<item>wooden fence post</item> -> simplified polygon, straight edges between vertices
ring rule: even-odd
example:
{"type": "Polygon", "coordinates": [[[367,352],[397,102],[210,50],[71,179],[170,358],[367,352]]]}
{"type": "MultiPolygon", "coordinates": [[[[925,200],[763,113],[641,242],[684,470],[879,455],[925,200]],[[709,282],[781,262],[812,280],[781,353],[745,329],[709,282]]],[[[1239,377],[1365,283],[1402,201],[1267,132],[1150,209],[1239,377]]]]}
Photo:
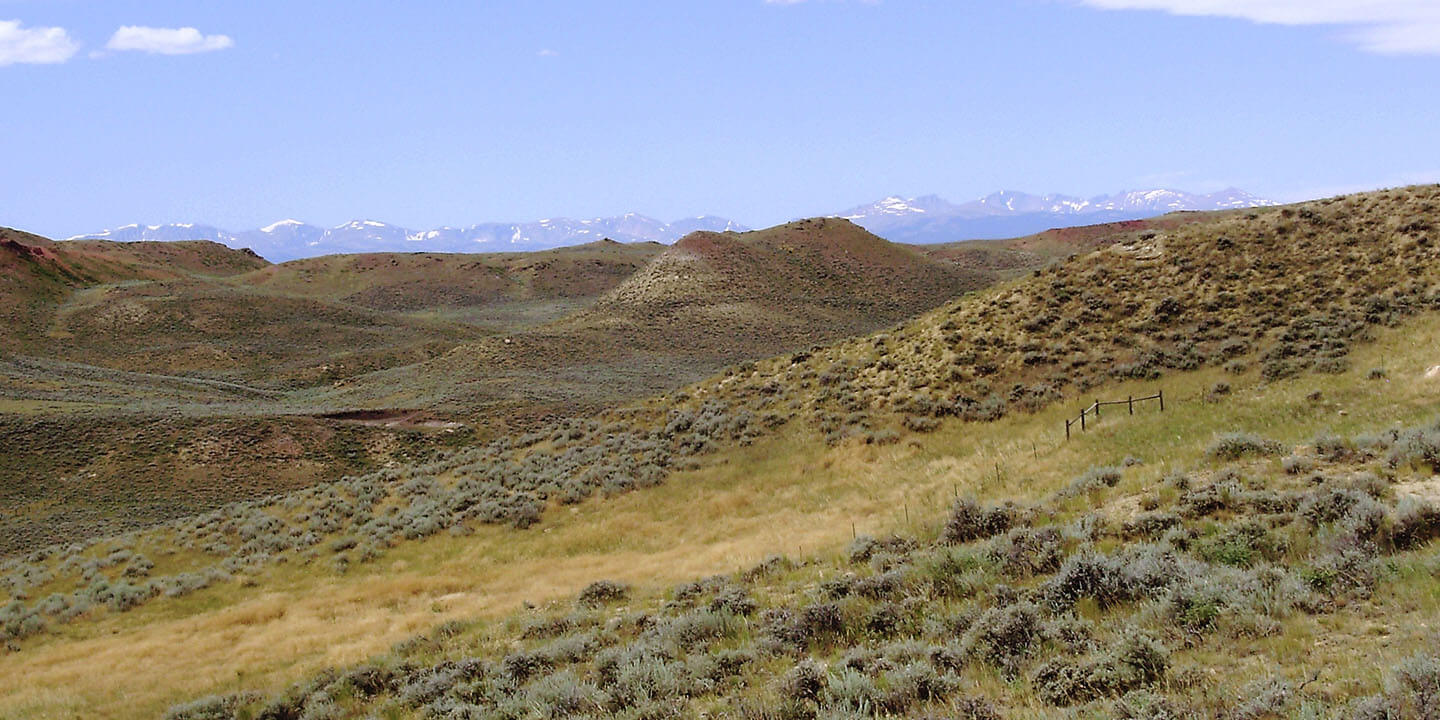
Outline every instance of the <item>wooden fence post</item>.
{"type": "Polygon", "coordinates": [[[1163,412],[1164,410],[1164,406],[1163,389],[1158,391],[1158,395],[1160,411],[1163,412]]]}
{"type": "Polygon", "coordinates": [[[1128,411],[1130,415],[1134,415],[1133,404],[1134,400],[1132,395],[1127,398],[1128,411]]]}
{"type": "Polygon", "coordinates": [[[1086,414],[1089,408],[1082,408],[1080,419],[1082,431],[1086,431],[1086,414]]]}
{"type": "Polygon", "coordinates": [[[1097,398],[1094,402],[1094,413],[1097,419],[1100,417],[1100,409],[1101,405],[1099,400],[1097,398]]]}
{"type": "Polygon", "coordinates": [[[1071,426],[1072,420],[1066,418],[1065,423],[1065,429],[1066,439],[1068,442],[1071,438],[1071,426]]]}

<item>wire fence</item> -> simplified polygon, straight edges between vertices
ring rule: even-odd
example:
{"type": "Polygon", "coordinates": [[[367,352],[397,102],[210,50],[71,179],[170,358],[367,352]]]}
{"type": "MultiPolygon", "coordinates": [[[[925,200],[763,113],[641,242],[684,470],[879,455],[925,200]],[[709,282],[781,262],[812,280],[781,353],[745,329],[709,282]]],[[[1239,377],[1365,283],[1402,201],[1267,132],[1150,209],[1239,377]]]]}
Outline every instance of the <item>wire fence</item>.
{"type": "Polygon", "coordinates": [[[1065,419],[1065,428],[1066,440],[1070,439],[1073,427],[1078,425],[1081,431],[1088,431],[1088,425],[1098,420],[1101,416],[1101,408],[1105,406],[1127,406],[1128,414],[1133,415],[1135,411],[1135,404],[1158,400],[1160,412],[1164,412],[1165,407],[1163,390],[1159,390],[1155,395],[1140,397],[1130,396],[1123,400],[1111,401],[1101,401],[1097,399],[1090,405],[1082,409],[1078,418],[1065,419]]]}

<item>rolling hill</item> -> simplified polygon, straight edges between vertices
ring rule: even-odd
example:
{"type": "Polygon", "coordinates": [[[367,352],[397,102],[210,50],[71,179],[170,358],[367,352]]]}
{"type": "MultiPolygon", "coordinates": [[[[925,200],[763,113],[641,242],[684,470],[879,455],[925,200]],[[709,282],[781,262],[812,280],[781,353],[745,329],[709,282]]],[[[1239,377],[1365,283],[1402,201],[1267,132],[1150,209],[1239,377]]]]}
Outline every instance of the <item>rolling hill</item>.
{"type": "Polygon", "coordinates": [[[457,413],[529,408],[529,414],[590,412],[624,399],[645,396],[698,379],[731,363],[880,328],[995,280],[996,275],[930,257],[913,248],[887,242],[844,220],[818,218],[745,233],[692,233],[658,254],[643,268],[594,300],[595,304],[550,322],[462,345],[426,363],[355,378],[325,397],[327,402],[368,407],[400,402],[457,413]]]}
{"type": "Polygon", "coordinates": [[[31,242],[54,268],[82,268],[51,283],[14,289],[29,305],[27,331],[12,338],[18,353],[0,360],[0,471],[9,505],[27,509],[0,522],[0,546],[18,549],[109,529],[141,527],[225,503],[300,487],[323,478],[403,462],[557,416],[581,414],[677,387],[729,364],[884,326],[994,280],[994,274],[970,271],[881,240],[844,221],[815,221],[747,234],[697,233],[673,247],[605,242],[547,251],[482,255],[400,254],[329,256],[276,265],[212,243],[31,242]]]}
{"type": "MultiPolygon", "coordinates": [[[[1272,209],[1231,212],[1172,227],[1127,229],[1094,251],[953,301],[881,332],[743,364],[680,390],[434,457],[208,513],[147,532],[47,548],[5,565],[7,654],[0,672],[29,680],[0,697],[3,713],[20,717],[109,712],[116,716],[227,717],[499,716],[776,717],[932,716],[989,717],[1426,717],[1440,667],[1430,628],[1440,614],[1435,587],[1437,401],[1440,186],[1420,186],[1272,209]],[[1083,404],[1146,394],[1163,386],[1168,406],[1111,415],[1067,443],[1060,425],[1083,404]]],[[[853,256],[857,248],[841,240],[806,252],[811,257],[853,256]]]]}

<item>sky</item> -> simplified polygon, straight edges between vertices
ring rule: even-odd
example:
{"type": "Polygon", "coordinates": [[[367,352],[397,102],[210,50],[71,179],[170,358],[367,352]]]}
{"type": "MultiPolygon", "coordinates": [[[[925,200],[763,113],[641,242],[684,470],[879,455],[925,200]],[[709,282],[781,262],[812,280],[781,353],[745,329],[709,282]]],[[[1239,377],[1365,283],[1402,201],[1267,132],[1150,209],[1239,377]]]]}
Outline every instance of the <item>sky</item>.
{"type": "Polygon", "coordinates": [[[1207,192],[1233,186],[1284,201],[1440,179],[1440,2],[1433,0],[742,0],[379,2],[148,0],[0,0],[0,223],[57,238],[131,223],[198,222],[239,231],[288,217],[328,226],[363,217],[415,228],[638,212],[665,220],[712,213],[756,227],[841,210],[889,195],[937,194],[959,202],[1003,189],[1086,196],[1159,186],[1207,192]]]}

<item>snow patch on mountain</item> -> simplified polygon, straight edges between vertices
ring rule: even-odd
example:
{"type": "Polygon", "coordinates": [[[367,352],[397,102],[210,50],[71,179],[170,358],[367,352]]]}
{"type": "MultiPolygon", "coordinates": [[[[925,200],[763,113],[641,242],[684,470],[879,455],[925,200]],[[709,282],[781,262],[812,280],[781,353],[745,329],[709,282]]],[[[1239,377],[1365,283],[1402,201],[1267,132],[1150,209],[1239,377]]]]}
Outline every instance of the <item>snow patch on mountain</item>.
{"type": "Polygon", "coordinates": [[[889,196],[873,203],[852,208],[835,215],[852,221],[892,241],[920,243],[943,242],[970,239],[1015,237],[1051,228],[1150,217],[1176,211],[1206,211],[1268,206],[1279,204],[1233,188],[1209,194],[1198,194],[1164,188],[1130,191],[1087,198],[1056,194],[1038,195],[1015,191],[1002,191],[956,205],[934,195],[918,197],[889,196]]]}

